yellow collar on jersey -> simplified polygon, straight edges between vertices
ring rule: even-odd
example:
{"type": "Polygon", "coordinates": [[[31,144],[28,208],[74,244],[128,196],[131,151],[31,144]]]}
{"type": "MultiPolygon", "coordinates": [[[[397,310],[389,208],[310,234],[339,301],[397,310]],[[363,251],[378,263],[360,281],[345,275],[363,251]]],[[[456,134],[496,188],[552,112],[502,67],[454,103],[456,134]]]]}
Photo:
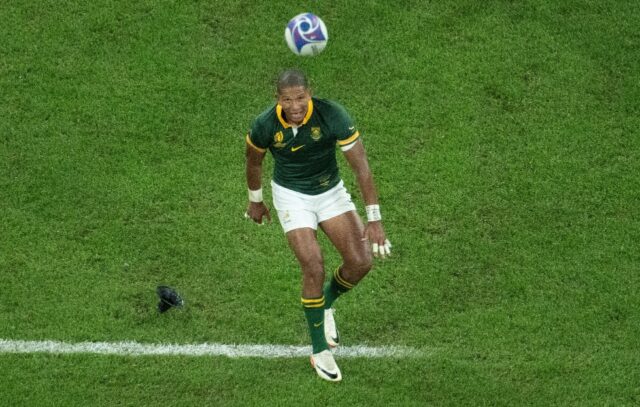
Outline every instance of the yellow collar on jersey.
{"type": "MultiPolygon", "coordinates": [[[[277,103],[276,110],[277,116],[284,128],[287,128],[292,127],[291,124],[287,123],[284,119],[282,115],[282,106],[278,104],[277,103]]],[[[313,104],[312,100],[309,100],[307,113],[304,118],[301,124],[299,125],[301,126],[307,123],[307,122],[311,116],[313,111],[313,104]]]]}

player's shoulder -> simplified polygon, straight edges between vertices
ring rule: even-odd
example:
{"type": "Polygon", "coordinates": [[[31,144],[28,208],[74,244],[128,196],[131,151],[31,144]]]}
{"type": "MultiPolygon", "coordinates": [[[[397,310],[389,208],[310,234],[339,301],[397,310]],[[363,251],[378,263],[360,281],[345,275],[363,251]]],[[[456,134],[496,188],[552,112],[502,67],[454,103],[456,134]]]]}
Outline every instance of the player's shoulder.
{"type": "Polygon", "coordinates": [[[251,125],[252,133],[270,133],[274,128],[277,124],[278,120],[277,118],[276,105],[273,105],[263,111],[255,117],[251,125]]]}
{"type": "Polygon", "coordinates": [[[262,127],[269,125],[276,120],[277,120],[276,105],[273,105],[263,111],[254,118],[253,124],[262,127]]]}
{"type": "Polygon", "coordinates": [[[326,113],[341,113],[346,112],[346,108],[339,102],[331,99],[327,99],[314,97],[312,99],[314,108],[321,112],[326,113]]]}
{"type": "Polygon", "coordinates": [[[261,149],[267,148],[270,142],[273,132],[274,132],[275,122],[277,119],[276,108],[275,104],[263,111],[255,117],[251,124],[248,134],[248,141],[255,146],[261,149]]]}
{"type": "Polygon", "coordinates": [[[351,117],[346,108],[339,102],[331,99],[313,98],[314,110],[318,112],[319,115],[323,117],[325,121],[332,123],[341,123],[346,122],[351,123],[352,121],[351,117]]]}

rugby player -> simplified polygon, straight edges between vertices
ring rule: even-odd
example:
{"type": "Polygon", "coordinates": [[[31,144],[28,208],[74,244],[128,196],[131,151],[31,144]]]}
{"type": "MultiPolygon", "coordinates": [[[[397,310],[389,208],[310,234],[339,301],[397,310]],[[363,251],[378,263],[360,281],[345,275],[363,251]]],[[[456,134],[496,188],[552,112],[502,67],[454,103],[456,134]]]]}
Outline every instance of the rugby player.
{"type": "Polygon", "coordinates": [[[302,272],[302,303],[312,342],[311,364],[321,378],[331,381],[340,381],[342,376],[330,350],[339,345],[339,337],[335,322],[333,304],[338,297],[353,288],[372,269],[372,256],[383,258],[390,255],[391,244],[385,237],[375,185],[360,134],[346,109],[334,101],[314,97],[305,74],[301,70],[292,69],[281,72],[276,84],[276,104],[259,115],[254,121],[246,137],[246,176],[248,187],[249,203],[245,216],[258,224],[271,219],[270,211],[263,201],[262,186],[262,163],[267,151],[271,153],[275,161],[273,177],[271,183],[273,202],[289,245],[300,264],[302,272]],[[339,174],[336,156],[336,146],[340,147],[355,176],[366,207],[367,223],[363,224],[339,174]],[[317,238],[318,225],[327,236],[342,257],[342,265],[337,268],[326,285],[323,258],[317,238]]]}

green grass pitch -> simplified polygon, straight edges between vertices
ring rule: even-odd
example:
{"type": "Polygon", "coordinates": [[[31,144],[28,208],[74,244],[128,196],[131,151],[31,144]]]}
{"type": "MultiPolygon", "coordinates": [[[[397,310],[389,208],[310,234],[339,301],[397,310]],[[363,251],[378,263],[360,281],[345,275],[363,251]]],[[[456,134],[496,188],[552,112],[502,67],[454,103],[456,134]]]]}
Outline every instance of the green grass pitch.
{"type": "MultiPolygon", "coordinates": [[[[633,1],[348,1],[50,1],[4,0],[0,14],[0,339],[194,344],[203,343],[304,345],[309,343],[299,300],[299,271],[277,222],[260,228],[245,222],[244,135],[253,117],[274,102],[271,83],[281,68],[300,67],[310,74],[316,94],[343,102],[359,125],[378,187],[386,230],[393,245],[393,258],[377,264],[365,281],[336,305],[344,343],[371,346],[408,346],[422,351],[420,358],[337,359],[345,378],[337,386],[318,379],[305,358],[275,359],[210,357],[25,354],[0,353],[0,405],[21,406],[362,405],[623,406],[640,404],[639,346],[640,182],[640,3],[633,1]],[[324,52],[315,58],[298,58],[287,49],[282,33],[289,18],[303,11],[315,12],[327,23],[330,39],[324,52]],[[176,287],[188,302],[186,308],[158,316],[154,289],[159,283],[176,287]]],[[[327,269],[335,268],[340,260],[323,237],[327,269]]],[[[354,177],[343,166],[345,182],[362,210],[354,177]]]]}

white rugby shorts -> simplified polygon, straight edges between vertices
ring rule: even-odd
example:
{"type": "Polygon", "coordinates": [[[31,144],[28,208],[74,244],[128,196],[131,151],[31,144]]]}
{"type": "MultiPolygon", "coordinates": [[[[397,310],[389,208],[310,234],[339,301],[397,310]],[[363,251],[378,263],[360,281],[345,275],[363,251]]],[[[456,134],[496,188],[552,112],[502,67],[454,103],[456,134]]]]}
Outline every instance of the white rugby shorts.
{"type": "Polygon", "coordinates": [[[273,202],[278,214],[278,218],[285,233],[295,229],[308,227],[317,230],[318,224],[324,221],[347,212],[356,210],[350,195],[346,189],[342,180],[336,186],[325,192],[317,195],[310,195],[291,190],[281,186],[271,180],[273,202]]]}

